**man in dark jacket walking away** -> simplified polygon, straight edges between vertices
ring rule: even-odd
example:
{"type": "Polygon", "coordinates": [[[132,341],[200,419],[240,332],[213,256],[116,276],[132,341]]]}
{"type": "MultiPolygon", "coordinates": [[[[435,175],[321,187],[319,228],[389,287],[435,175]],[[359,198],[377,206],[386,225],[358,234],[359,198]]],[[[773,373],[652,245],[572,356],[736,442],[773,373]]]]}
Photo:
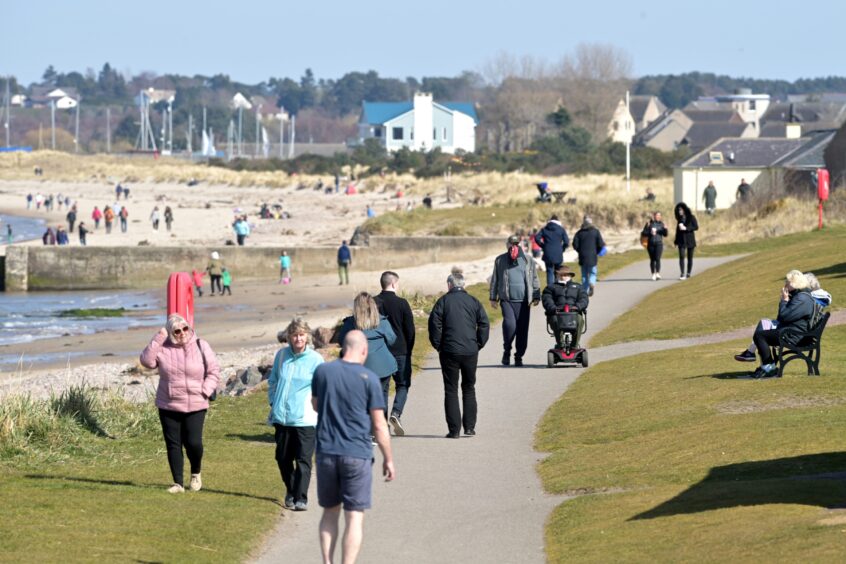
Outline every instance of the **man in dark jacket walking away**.
{"type": "Polygon", "coordinates": [[[475,381],[479,350],[483,348],[489,338],[489,320],[481,303],[464,290],[465,280],[463,274],[454,271],[447,280],[448,292],[437,301],[430,315],[428,323],[430,343],[439,354],[445,390],[445,412],[448,431],[447,438],[459,439],[462,425],[466,436],[474,436],[477,416],[477,405],[475,393],[475,381]],[[459,373],[462,393],[463,415],[458,400],[459,373]]]}
{"type": "Polygon", "coordinates": [[[675,206],[674,213],[677,222],[677,226],[674,240],[674,244],[678,249],[679,253],[680,277],[680,281],[690,277],[692,269],[694,251],[696,244],[695,231],[698,230],[698,223],[695,217],[691,212],[689,208],[683,201],[675,206]],[[685,273],[685,256],[687,256],[687,273],[685,273]]]}
{"type": "Polygon", "coordinates": [[[569,238],[565,229],[559,220],[557,215],[552,215],[546,226],[535,235],[535,241],[543,249],[542,259],[546,267],[546,272],[547,286],[553,284],[555,279],[554,270],[558,266],[564,263],[563,254],[569,244],[569,238]]]}
{"type": "Polygon", "coordinates": [[[395,436],[401,436],[405,434],[401,419],[411,383],[412,364],[411,360],[416,334],[413,315],[408,301],[398,296],[399,278],[398,273],[387,271],[381,275],[380,283],[382,290],[375,298],[380,314],[386,316],[396,335],[396,339],[389,349],[397,361],[397,371],[393,376],[396,391],[389,420],[395,436]]]}
{"type": "Polygon", "coordinates": [[[349,284],[349,268],[352,262],[351,251],[347,245],[347,241],[344,240],[338,250],[337,255],[339,278],[339,285],[349,284]]]}
{"type": "Polygon", "coordinates": [[[67,214],[66,217],[69,227],[68,232],[73,234],[75,224],[77,219],[77,213],[75,205],[67,214]]]}
{"type": "Polygon", "coordinates": [[[578,258],[582,276],[582,286],[589,296],[593,296],[597,277],[597,272],[598,256],[600,252],[605,245],[600,232],[593,224],[591,218],[585,214],[583,221],[582,227],[578,230],[573,239],[573,248],[578,254],[578,258]]]}
{"type": "MultiPolygon", "coordinates": [[[[568,306],[572,312],[582,313],[588,308],[589,298],[583,287],[573,281],[575,274],[569,267],[562,265],[556,269],[556,283],[544,289],[542,296],[542,302],[544,309],[548,315],[553,314],[558,309],[568,306]]],[[[580,337],[584,330],[584,318],[580,315],[578,319],[578,330],[571,343],[571,348],[578,348],[580,337]]],[[[563,332],[553,324],[557,348],[564,348],[563,332]]]]}
{"type": "Polygon", "coordinates": [[[530,305],[538,305],[540,298],[540,289],[534,261],[526,256],[520,247],[520,237],[512,235],[507,240],[507,251],[496,258],[490,282],[489,294],[492,307],[496,307],[498,301],[503,315],[503,351],[502,365],[509,366],[511,349],[516,337],[516,349],[513,363],[518,367],[523,365],[522,359],[527,349],[530,314],[530,305]]]}
{"type": "Polygon", "coordinates": [[[647,237],[647,244],[646,248],[650,259],[650,267],[653,281],[661,279],[661,258],[663,251],[663,238],[668,236],[668,231],[662,220],[662,216],[661,212],[655,211],[651,220],[647,222],[641,233],[641,237],[647,237]]]}

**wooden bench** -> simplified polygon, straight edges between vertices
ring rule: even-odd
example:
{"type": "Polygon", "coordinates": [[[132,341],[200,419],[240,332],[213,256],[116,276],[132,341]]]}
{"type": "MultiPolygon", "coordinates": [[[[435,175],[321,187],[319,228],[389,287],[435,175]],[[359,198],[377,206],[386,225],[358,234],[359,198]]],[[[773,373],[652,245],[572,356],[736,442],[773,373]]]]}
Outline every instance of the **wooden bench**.
{"type": "Polygon", "coordinates": [[[785,366],[792,360],[801,359],[805,361],[809,376],[820,375],[819,367],[821,346],[821,338],[831,313],[827,312],[820,319],[814,328],[807,332],[800,333],[789,329],[778,330],[779,344],[771,348],[772,359],[777,359],[778,367],[778,376],[782,377],[785,366]],[[796,344],[791,344],[791,340],[796,344]]]}
{"type": "Polygon", "coordinates": [[[554,199],[555,203],[563,203],[564,198],[565,198],[568,193],[567,191],[553,191],[555,192],[550,192],[551,195],[554,199]]]}

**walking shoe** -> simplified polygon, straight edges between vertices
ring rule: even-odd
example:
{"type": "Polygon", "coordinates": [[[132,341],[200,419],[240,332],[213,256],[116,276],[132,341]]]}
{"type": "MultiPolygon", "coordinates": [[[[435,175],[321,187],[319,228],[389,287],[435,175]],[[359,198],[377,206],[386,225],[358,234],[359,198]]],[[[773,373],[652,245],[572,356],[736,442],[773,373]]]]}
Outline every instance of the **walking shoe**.
{"type": "Polygon", "coordinates": [[[202,490],[202,484],[201,473],[196,474],[191,474],[189,486],[189,490],[194,492],[202,490]]]}
{"type": "Polygon", "coordinates": [[[523,366],[523,362],[522,357],[515,356],[514,359],[514,366],[517,367],[521,367],[523,366]]]}
{"type": "Polygon", "coordinates": [[[589,285],[588,296],[591,297],[594,295],[594,291],[595,287],[593,283],[589,285]]]}
{"type": "Polygon", "coordinates": [[[504,352],[502,358],[501,362],[503,366],[509,366],[510,364],[510,352],[504,352]]]}
{"type": "Polygon", "coordinates": [[[679,278],[679,280],[685,280],[685,278],[686,278],[684,273],[682,273],[679,278]]]}
{"type": "Polygon", "coordinates": [[[468,429],[463,433],[467,436],[475,436],[476,434],[474,429],[468,429]]]}
{"type": "Polygon", "coordinates": [[[688,279],[691,277],[691,273],[687,273],[686,276],[687,280],[688,279]]]}
{"type": "Polygon", "coordinates": [[[294,498],[292,495],[286,495],[284,501],[284,507],[287,509],[292,509],[295,507],[294,498]]]}
{"type": "Polygon", "coordinates": [[[657,276],[654,272],[651,277],[652,280],[655,281],[657,280],[657,276]]]}
{"type": "Polygon", "coordinates": [[[460,438],[460,434],[458,433],[447,433],[445,436],[445,438],[452,439],[456,439],[460,438]]]}
{"type": "Polygon", "coordinates": [[[299,501],[295,503],[294,507],[294,511],[306,511],[307,509],[307,503],[303,501],[299,501]]]}
{"type": "Polygon", "coordinates": [[[389,421],[392,427],[395,436],[404,436],[405,432],[401,422],[399,414],[391,414],[389,421]]]}
{"type": "Polygon", "coordinates": [[[184,487],[181,485],[177,484],[173,484],[167,491],[172,494],[181,493],[185,492],[184,491],[184,487]]]}
{"type": "Polygon", "coordinates": [[[775,377],[778,375],[777,368],[772,364],[767,365],[763,365],[757,368],[753,374],[752,372],[752,378],[758,379],[775,377]]]}
{"type": "Polygon", "coordinates": [[[756,359],[756,353],[752,352],[747,349],[741,353],[734,356],[735,360],[742,362],[754,362],[756,359]]]}
{"type": "Polygon", "coordinates": [[[660,273],[656,273],[655,275],[657,280],[661,280],[661,278],[662,278],[660,273]]]}

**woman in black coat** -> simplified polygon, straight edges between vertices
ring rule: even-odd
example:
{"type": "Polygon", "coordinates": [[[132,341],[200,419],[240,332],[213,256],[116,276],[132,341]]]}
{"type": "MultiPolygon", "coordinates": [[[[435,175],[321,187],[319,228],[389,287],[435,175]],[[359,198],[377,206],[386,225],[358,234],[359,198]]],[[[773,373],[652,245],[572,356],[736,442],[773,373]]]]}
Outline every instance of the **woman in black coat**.
{"type": "Polygon", "coordinates": [[[663,251],[663,238],[668,236],[668,230],[663,222],[661,212],[656,211],[650,220],[645,226],[641,233],[642,237],[647,237],[647,244],[646,248],[650,259],[650,267],[652,275],[652,280],[660,280],[661,258],[663,251]]]}
{"type": "Polygon", "coordinates": [[[680,202],[675,206],[674,213],[677,224],[674,242],[674,245],[678,247],[679,253],[680,279],[689,278],[691,274],[693,261],[694,251],[696,244],[695,231],[698,231],[698,222],[688,206],[684,202],[680,202]],[[687,270],[685,274],[685,256],[687,256],[687,270]]]}

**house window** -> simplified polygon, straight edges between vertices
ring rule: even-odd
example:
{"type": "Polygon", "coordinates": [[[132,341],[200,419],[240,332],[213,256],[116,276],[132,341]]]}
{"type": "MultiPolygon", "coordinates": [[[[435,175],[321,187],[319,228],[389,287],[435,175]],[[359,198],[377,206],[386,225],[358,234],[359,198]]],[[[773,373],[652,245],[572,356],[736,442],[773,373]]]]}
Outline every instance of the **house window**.
{"type": "Polygon", "coordinates": [[[433,140],[437,141],[437,129],[435,128],[433,128],[433,140]]]}
{"type": "Polygon", "coordinates": [[[382,136],[382,128],[380,127],[374,127],[373,130],[373,136],[376,138],[381,138],[382,136]]]}
{"type": "Polygon", "coordinates": [[[749,103],[749,110],[752,111],[756,110],[756,101],[754,100],[750,100],[749,103]]]}
{"type": "Polygon", "coordinates": [[[619,125],[618,121],[614,121],[613,124],[613,129],[614,131],[618,131],[619,129],[619,125]]]}
{"type": "Polygon", "coordinates": [[[447,129],[445,126],[442,131],[442,140],[445,141],[447,140],[447,129]]]}
{"type": "Polygon", "coordinates": [[[402,127],[393,127],[392,130],[392,139],[395,140],[403,140],[404,136],[404,132],[402,127]]]}

